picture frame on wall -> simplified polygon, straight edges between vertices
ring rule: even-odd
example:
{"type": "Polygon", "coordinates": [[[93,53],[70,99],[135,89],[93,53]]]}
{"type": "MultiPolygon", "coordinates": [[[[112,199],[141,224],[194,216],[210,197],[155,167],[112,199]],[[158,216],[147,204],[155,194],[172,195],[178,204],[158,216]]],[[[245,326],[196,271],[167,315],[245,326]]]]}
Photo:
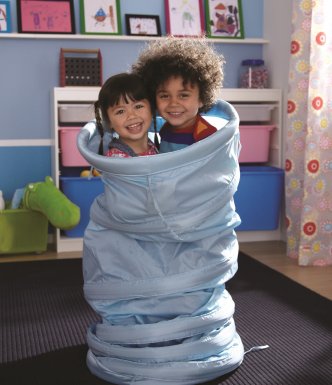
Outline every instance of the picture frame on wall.
{"type": "Polygon", "coordinates": [[[179,37],[196,37],[201,36],[205,33],[204,26],[204,12],[202,2],[201,0],[188,0],[184,1],[172,0],[165,0],[166,31],[168,35],[171,35],[179,37]]]}
{"type": "Polygon", "coordinates": [[[21,33],[58,34],[75,34],[75,25],[73,0],[54,0],[50,1],[44,0],[17,0],[17,14],[18,32],[21,33]]]}
{"type": "Polygon", "coordinates": [[[244,37],[242,6],[241,0],[223,0],[219,2],[214,0],[204,0],[205,4],[206,22],[207,36],[211,38],[222,38],[243,39],[244,37]]]}
{"type": "Polygon", "coordinates": [[[122,30],[120,10],[120,0],[80,0],[80,25],[82,34],[118,35],[121,34],[122,30]]]}
{"type": "Polygon", "coordinates": [[[11,20],[10,5],[9,1],[0,1],[0,33],[7,33],[11,32],[11,20]]]}
{"type": "Polygon", "coordinates": [[[160,19],[158,15],[149,15],[129,14],[125,14],[126,25],[127,35],[138,36],[161,36],[161,32],[160,19]]]}

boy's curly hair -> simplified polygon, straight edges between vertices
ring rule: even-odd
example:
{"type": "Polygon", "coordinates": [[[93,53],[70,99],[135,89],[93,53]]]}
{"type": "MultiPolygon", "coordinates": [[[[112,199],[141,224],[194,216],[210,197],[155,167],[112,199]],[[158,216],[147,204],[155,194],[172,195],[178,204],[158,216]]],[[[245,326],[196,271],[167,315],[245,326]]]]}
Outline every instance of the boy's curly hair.
{"type": "Polygon", "coordinates": [[[224,73],[223,73],[224,57],[216,52],[208,43],[205,37],[185,38],[178,38],[170,36],[162,40],[153,41],[149,44],[141,51],[135,64],[132,65],[132,72],[137,74],[143,78],[150,96],[150,99],[155,109],[155,101],[156,89],[168,79],[172,76],[181,76],[186,83],[198,84],[200,99],[203,105],[200,109],[200,113],[208,110],[216,100],[223,84],[224,73]]]}

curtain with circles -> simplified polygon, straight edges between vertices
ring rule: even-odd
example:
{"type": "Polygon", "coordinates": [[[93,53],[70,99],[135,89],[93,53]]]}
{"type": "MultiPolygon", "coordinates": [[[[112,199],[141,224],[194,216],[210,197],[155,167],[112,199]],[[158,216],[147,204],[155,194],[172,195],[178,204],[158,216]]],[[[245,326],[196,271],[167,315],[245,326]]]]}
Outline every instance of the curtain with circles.
{"type": "Polygon", "coordinates": [[[332,22],[332,0],[302,0],[293,2],[291,55],[289,77],[288,112],[288,123],[286,141],[286,215],[287,237],[287,253],[289,257],[297,259],[299,265],[327,266],[332,264],[332,22]]]}

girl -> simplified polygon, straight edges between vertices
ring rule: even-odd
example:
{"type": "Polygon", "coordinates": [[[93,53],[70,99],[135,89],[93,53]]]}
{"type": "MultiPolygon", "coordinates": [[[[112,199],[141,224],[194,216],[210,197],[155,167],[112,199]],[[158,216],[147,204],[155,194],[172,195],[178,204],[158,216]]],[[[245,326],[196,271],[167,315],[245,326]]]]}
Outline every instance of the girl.
{"type": "Polygon", "coordinates": [[[95,103],[95,111],[96,123],[99,133],[102,138],[99,149],[99,153],[103,154],[103,139],[105,126],[110,130],[114,132],[118,137],[114,137],[110,143],[106,156],[113,157],[131,157],[138,156],[153,155],[158,153],[156,146],[148,139],[148,133],[152,120],[152,115],[151,108],[143,82],[137,75],[126,73],[120,73],[109,78],[104,84],[99,93],[98,99],[95,103]]]}

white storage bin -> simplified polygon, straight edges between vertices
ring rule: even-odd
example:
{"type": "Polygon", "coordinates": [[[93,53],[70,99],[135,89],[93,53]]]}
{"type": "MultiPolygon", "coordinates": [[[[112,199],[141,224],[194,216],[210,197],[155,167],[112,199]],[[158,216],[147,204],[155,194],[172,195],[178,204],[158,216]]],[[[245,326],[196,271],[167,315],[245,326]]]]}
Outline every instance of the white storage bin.
{"type": "Polygon", "coordinates": [[[272,111],[275,107],[275,106],[267,104],[233,104],[234,108],[237,110],[241,122],[267,122],[271,120],[271,115],[272,111]]]}
{"type": "Polygon", "coordinates": [[[82,103],[80,104],[63,104],[59,105],[58,109],[59,121],[60,124],[78,124],[85,123],[95,118],[94,109],[94,104],[89,104],[82,103]]]}

